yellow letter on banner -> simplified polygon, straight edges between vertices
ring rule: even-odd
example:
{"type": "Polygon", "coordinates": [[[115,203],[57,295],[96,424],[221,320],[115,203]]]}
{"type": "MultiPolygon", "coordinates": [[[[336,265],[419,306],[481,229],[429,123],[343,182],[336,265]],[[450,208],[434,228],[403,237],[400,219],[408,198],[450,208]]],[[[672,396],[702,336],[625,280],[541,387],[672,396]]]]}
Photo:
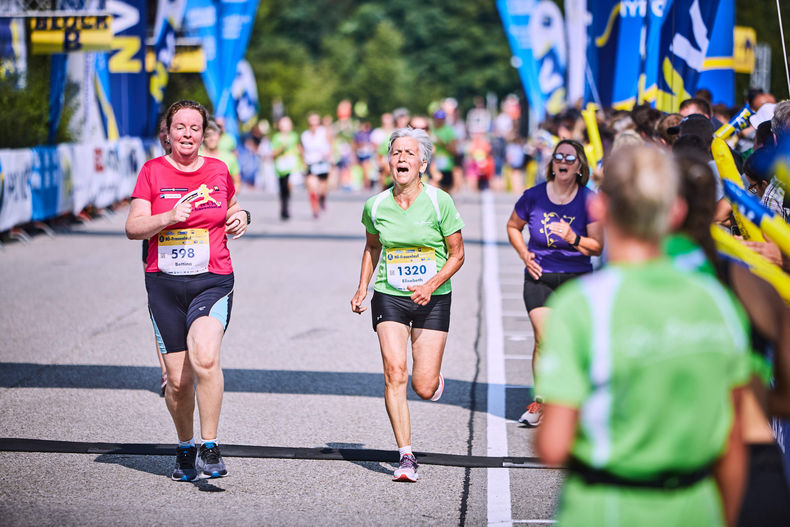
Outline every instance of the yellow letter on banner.
{"type": "Polygon", "coordinates": [[[113,40],[113,49],[117,50],[110,58],[108,62],[108,68],[111,73],[140,73],[143,67],[142,60],[133,57],[141,49],[141,38],[133,36],[116,36],[113,40]]]}

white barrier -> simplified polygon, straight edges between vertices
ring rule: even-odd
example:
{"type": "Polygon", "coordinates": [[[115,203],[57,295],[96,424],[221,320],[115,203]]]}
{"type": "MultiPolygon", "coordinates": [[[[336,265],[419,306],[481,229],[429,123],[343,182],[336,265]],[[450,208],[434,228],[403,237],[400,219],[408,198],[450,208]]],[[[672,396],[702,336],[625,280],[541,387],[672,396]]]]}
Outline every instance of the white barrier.
{"type": "Polygon", "coordinates": [[[153,155],[162,155],[158,145],[153,141],[144,141],[139,138],[125,137],[116,141],[86,144],[65,144],[13,150],[0,150],[0,233],[32,221],[43,221],[69,212],[77,214],[89,206],[104,208],[131,195],[140,169],[145,161],[153,155]]]}

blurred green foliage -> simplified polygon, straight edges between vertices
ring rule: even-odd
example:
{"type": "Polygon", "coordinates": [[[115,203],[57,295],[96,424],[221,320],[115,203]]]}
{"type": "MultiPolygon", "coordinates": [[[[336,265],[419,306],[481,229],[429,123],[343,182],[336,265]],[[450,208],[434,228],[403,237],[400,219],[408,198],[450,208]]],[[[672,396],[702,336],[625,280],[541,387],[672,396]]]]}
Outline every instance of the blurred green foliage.
{"type": "MultiPolygon", "coordinates": [[[[0,106],[6,113],[6,125],[0,127],[0,148],[24,148],[46,144],[48,136],[50,68],[50,57],[32,55],[28,57],[27,70],[24,89],[19,89],[17,85],[18,76],[10,74],[0,78],[0,106]]],[[[67,82],[64,95],[64,104],[58,129],[55,138],[55,143],[72,141],[67,126],[74,112],[74,103],[78,93],[78,86],[67,82]]]]}
{"type": "Polygon", "coordinates": [[[304,118],[309,111],[334,115],[339,100],[366,101],[370,118],[375,124],[382,113],[403,105],[415,113],[427,114],[430,103],[451,96],[457,98],[462,109],[470,108],[474,97],[494,93],[500,98],[521,90],[517,72],[510,64],[511,55],[495,4],[489,0],[439,0],[429,3],[412,0],[376,0],[361,2],[345,0],[261,0],[247,55],[257,78],[262,117],[272,119],[272,102],[280,100],[299,128],[304,127],[304,118]]]}

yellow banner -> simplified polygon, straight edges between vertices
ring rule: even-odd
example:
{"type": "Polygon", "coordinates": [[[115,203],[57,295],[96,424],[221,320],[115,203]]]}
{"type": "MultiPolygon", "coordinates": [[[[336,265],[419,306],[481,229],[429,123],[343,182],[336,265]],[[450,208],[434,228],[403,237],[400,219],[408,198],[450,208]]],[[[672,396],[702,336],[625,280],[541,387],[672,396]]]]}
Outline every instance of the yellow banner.
{"type": "Polygon", "coordinates": [[[30,18],[30,35],[33,54],[45,54],[92,51],[109,51],[112,47],[112,15],[106,14],[99,15],[73,16],[39,16],[30,18]]]}
{"type": "MultiPolygon", "coordinates": [[[[205,69],[205,56],[202,47],[189,45],[185,46],[177,45],[175,55],[168,71],[171,73],[202,73],[205,69]]],[[[156,62],[153,48],[148,46],[146,54],[146,71],[152,72],[156,62]]]]}
{"type": "Polygon", "coordinates": [[[755,54],[754,52],[757,41],[756,33],[754,28],[742,26],[735,26],[734,31],[734,48],[733,55],[734,63],[734,71],[740,73],[753,73],[755,62],[755,54]]]}

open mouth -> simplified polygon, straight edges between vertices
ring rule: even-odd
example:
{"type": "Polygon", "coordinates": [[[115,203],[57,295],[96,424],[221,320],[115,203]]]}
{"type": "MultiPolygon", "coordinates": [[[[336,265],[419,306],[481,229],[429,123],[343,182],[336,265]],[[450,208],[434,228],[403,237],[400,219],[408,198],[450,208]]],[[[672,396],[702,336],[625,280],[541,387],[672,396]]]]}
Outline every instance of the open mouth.
{"type": "Polygon", "coordinates": [[[409,172],[409,170],[408,166],[398,166],[397,168],[397,172],[400,174],[405,174],[409,172]]]}

